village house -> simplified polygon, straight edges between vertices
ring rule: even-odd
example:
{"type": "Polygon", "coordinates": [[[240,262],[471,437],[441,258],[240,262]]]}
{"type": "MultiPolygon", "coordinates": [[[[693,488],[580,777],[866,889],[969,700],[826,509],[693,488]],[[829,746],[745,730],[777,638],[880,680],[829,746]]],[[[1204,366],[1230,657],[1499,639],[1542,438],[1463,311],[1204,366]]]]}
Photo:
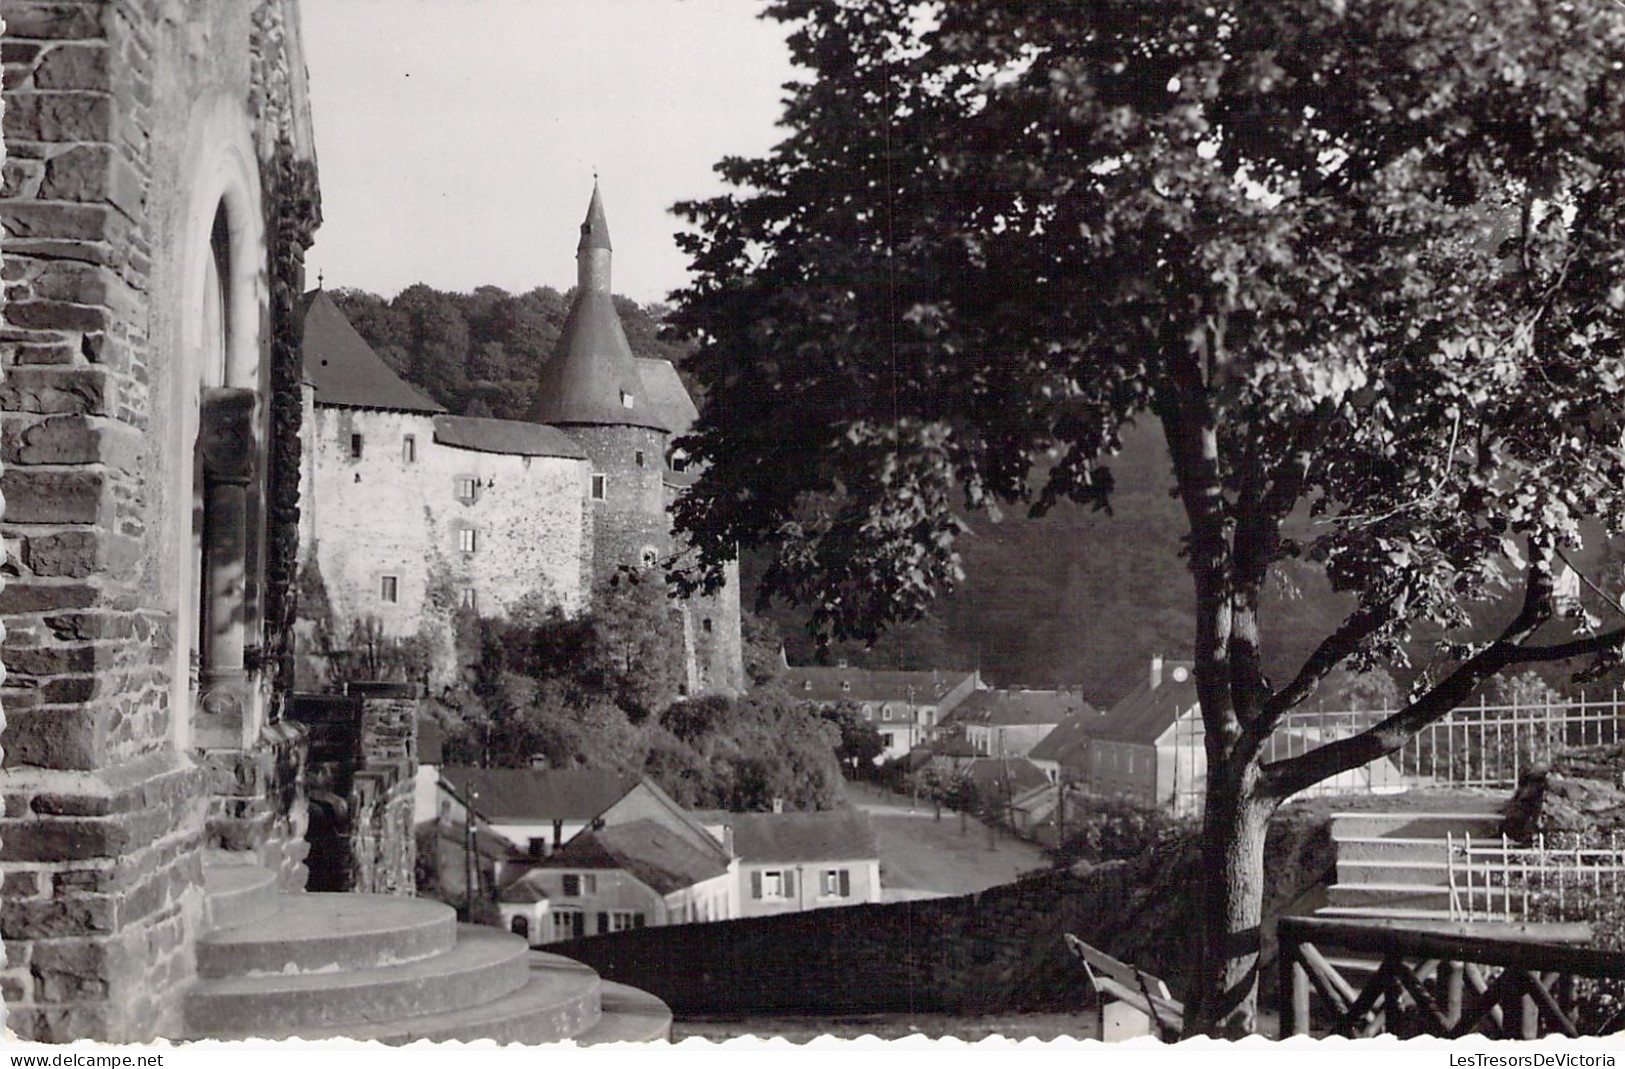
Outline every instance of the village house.
{"type": "Polygon", "coordinates": [[[841,666],[790,666],[786,663],[782,681],[791,696],[826,706],[848,701],[856,705],[864,719],[875,726],[884,744],[881,760],[898,758],[933,738],[941,721],[981,686],[979,673],[940,670],[922,671],[874,670],[841,666]]]}
{"type": "Polygon", "coordinates": [[[511,929],[529,935],[533,945],[635,928],[730,919],[737,916],[737,864],[720,843],[703,834],[697,837],[668,819],[639,819],[584,830],[552,855],[534,861],[512,885],[499,894],[499,905],[511,929]],[[513,918],[523,915],[513,907],[539,894],[547,907],[534,921],[527,913],[524,932],[513,918]]]}
{"type": "Polygon", "coordinates": [[[1098,712],[1076,692],[1061,690],[1012,689],[981,689],[967,697],[943,721],[943,727],[956,727],[985,756],[1025,756],[1070,715],[1098,716],[1098,712]]]}
{"type": "Polygon", "coordinates": [[[1090,741],[1089,730],[1103,720],[1104,714],[1090,706],[1086,711],[1069,714],[1047,734],[1026,755],[1053,783],[1078,781],[1084,778],[1087,769],[1090,741]]]}
{"type": "MultiPolygon", "coordinates": [[[[1205,729],[1191,661],[1165,661],[1161,656],[1152,658],[1148,678],[1106,712],[1103,718],[1085,729],[1089,739],[1082,784],[1090,793],[1125,798],[1189,817],[1201,814],[1206,787],[1205,729]]],[[[1394,790],[1402,779],[1393,763],[1385,758],[1326,780],[1314,788],[1318,792],[1394,790]]],[[[1302,753],[1327,740],[1288,730],[1275,732],[1265,750],[1270,759],[1302,753]]]]}
{"type": "Polygon", "coordinates": [[[739,916],[759,916],[881,901],[878,842],[866,814],[854,809],[803,812],[730,814],[727,818],[733,851],[738,860],[739,916]]]}

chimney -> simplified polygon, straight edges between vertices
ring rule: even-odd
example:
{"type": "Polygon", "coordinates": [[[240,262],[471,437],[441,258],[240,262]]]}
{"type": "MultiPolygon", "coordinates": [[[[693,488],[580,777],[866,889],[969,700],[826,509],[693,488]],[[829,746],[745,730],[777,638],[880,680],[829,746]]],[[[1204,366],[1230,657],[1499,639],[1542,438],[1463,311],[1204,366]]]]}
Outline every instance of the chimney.
{"type": "Polygon", "coordinates": [[[1150,670],[1150,686],[1153,690],[1161,687],[1163,676],[1163,668],[1164,662],[1163,658],[1160,654],[1152,656],[1150,670]]]}

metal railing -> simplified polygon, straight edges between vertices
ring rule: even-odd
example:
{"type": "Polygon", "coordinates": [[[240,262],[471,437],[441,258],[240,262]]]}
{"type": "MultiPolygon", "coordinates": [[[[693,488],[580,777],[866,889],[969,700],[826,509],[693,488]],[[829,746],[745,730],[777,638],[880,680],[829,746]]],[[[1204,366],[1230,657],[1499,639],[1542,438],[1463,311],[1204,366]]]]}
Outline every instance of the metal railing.
{"type": "MultiPolygon", "coordinates": [[[[1531,704],[1492,705],[1486,702],[1459,708],[1415,735],[1399,752],[1308,788],[1300,797],[1355,793],[1392,793],[1429,786],[1508,787],[1515,785],[1525,770],[1566,749],[1625,741],[1625,697],[1617,689],[1606,695],[1531,704]]],[[[1301,755],[1324,744],[1360,733],[1390,715],[1393,710],[1298,710],[1288,714],[1264,746],[1265,763],[1301,755]]],[[[1176,720],[1171,737],[1172,755],[1160,761],[1172,780],[1161,795],[1177,813],[1199,813],[1205,788],[1204,727],[1195,713],[1176,720]]]]}
{"type": "Polygon", "coordinates": [[[1586,841],[1577,836],[1551,837],[1538,834],[1530,845],[1520,845],[1503,836],[1495,839],[1448,835],[1447,839],[1451,918],[1466,921],[1558,921],[1588,919],[1601,902],[1619,903],[1625,894],[1625,837],[1613,830],[1605,838],[1586,841]]]}

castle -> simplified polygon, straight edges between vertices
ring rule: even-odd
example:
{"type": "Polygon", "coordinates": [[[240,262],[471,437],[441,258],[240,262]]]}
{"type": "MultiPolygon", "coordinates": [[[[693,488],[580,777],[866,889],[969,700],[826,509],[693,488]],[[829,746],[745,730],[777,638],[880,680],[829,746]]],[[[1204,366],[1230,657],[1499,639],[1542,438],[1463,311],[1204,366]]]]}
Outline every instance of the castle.
{"type": "MultiPolygon", "coordinates": [[[[542,369],[537,394],[525,421],[453,416],[395,375],[355,332],[326,292],[305,295],[301,546],[303,634],[321,629],[341,644],[355,624],[369,622],[388,639],[423,637],[430,682],[445,682],[455,667],[449,640],[453,612],[504,617],[521,601],[574,613],[588,606],[594,585],[624,570],[657,569],[676,552],[668,507],[691,476],[670,443],[688,431],[698,412],[673,366],[667,361],[633,357],[611,297],[611,244],[601,195],[595,185],[579,242],[575,296],[553,355],[542,369]]],[[[744,689],[737,573],[722,590],[679,602],[687,694],[736,693],[744,689]]]]}

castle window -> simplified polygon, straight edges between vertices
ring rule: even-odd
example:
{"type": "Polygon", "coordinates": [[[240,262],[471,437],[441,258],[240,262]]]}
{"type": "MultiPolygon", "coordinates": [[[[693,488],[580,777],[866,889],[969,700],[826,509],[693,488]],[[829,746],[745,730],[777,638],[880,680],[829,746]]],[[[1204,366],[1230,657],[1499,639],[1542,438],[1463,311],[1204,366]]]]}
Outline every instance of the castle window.
{"type": "Polygon", "coordinates": [[[591,476],[591,499],[597,501],[602,501],[606,499],[606,487],[607,483],[606,476],[599,474],[595,474],[591,476]]]}
{"type": "Polygon", "coordinates": [[[476,589],[472,586],[461,588],[460,605],[462,609],[477,612],[478,608],[478,598],[476,589]]]}
{"type": "Polygon", "coordinates": [[[635,465],[641,468],[645,466],[645,453],[641,450],[637,450],[635,453],[635,465]]]}
{"type": "Polygon", "coordinates": [[[713,624],[711,618],[702,618],[702,630],[706,633],[711,633],[713,630],[713,624]]]}
{"type": "Polygon", "coordinates": [[[673,449],[670,458],[670,465],[673,471],[677,472],[681,472],[685,471],[688,465],[688,459],[685,451],[678,449],[673,449]]]}
{"type": "Polygon", "coordinates": [[[849,680],[841,680],[841,690],[848,693],[851,689],[851,684],[849,680]]]}
{"type": "Polygon", "coordinates": [[[654,567],[658,562],[659,557],[658,552],[654,547],[646,546],[641,550],[640,557],[641,567],[646,569],[654,567]]]}
{"type": "Polygon", "coordinates": [[[416,448],[415,437],[412,435],[404,435],[403,442],[402,458],[404,464],[413,464],[416,460],[416,448]]]}
{"type": "Polygon", "coordinates": [[[474,477],[459,476],[455,480],[455,493],[457,500],[464,504],[472,504],[477,500],[479,489],[479,480],[474,477]]]}
{"type": "Polygon", "coordinates": [[[458,532],[458,545],[460,550],[465,553],[473,553],[477,551],[479,539],[479,530],[475,528],[461,528],[458,532]]]}
{"type": "Polygon", "coordinates": [[[350,455],[351,459],[361,459],[363,455],[363,435],[358,433],[353,433],[350,437],[350,455]]]}
{"type": "Polygon", "coordinates": [[[621,402],[624,409],[631,410],[635,407],[635,400],[632,394],[623,390],[620,394],[621,402]]]}
{"type": "Polygon", "coordinates": [[[381,577],[380,596],[384,603],[398,603],[398,577],[391,575],[385,575],[381,577]]]}

